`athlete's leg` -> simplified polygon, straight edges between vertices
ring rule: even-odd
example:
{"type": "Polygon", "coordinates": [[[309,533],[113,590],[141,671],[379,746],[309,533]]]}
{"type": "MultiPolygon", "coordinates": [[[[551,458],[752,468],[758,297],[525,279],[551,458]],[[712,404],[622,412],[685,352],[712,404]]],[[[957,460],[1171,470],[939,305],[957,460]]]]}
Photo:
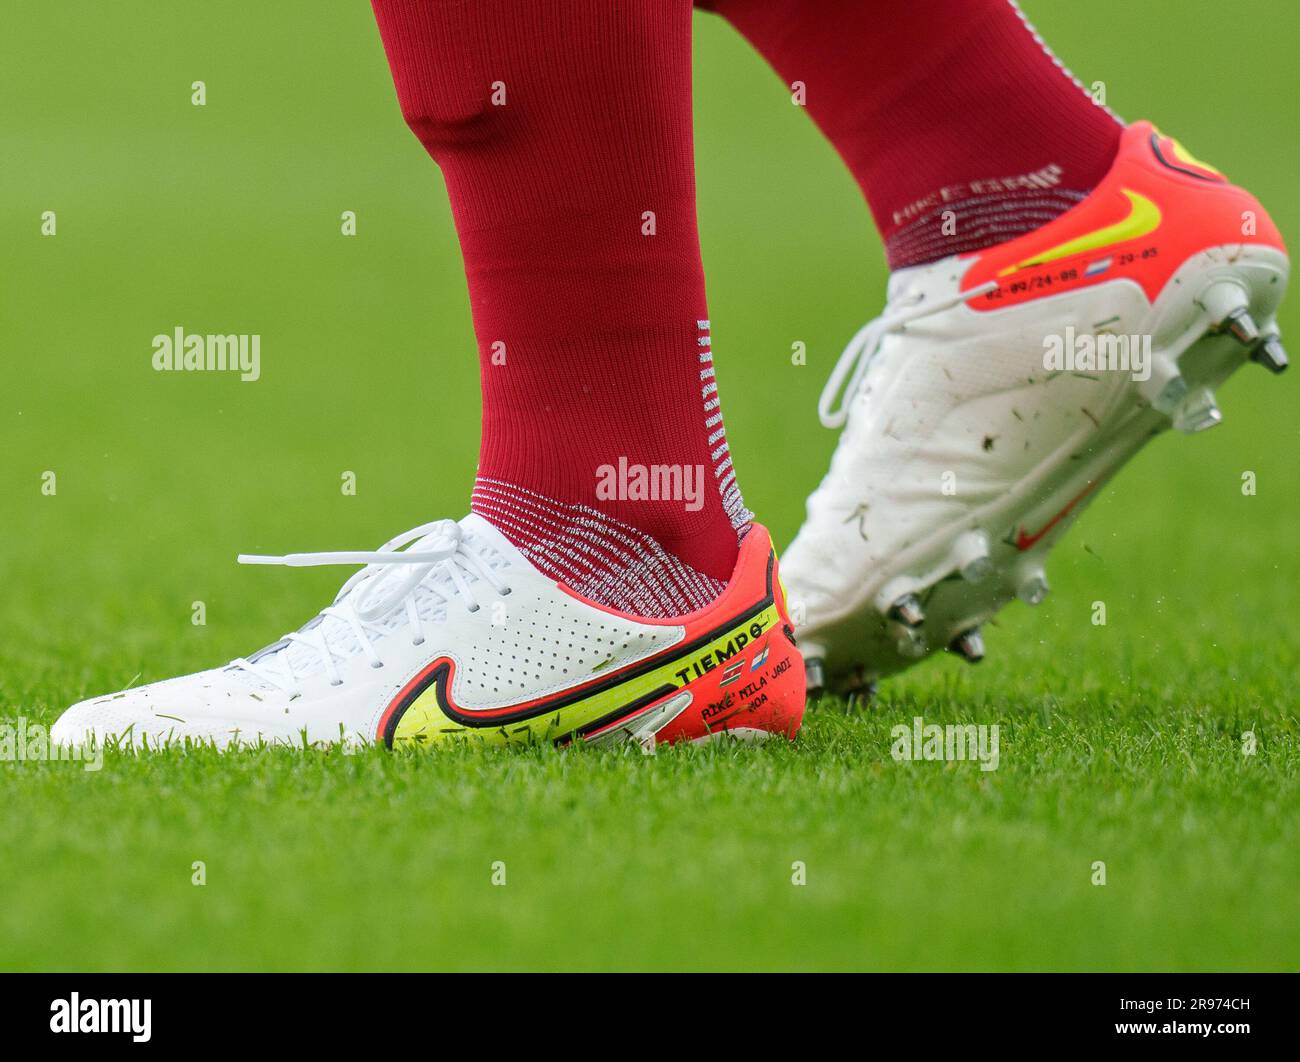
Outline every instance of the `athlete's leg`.
{"type": "MultiPolygon", "coordinates": [[[[372,551],[241,558],[256,563],[364,565],[315,619],[259,652],[219,668],[72,705],[51,731],[61,745],[100,740],[300,741],[642,743],[796,734],[804,708],[804,676],[767,531],[748,520],[731,471],[714,382],[695,218],[691,136],[689,0],[469,0],[376,0],[375,7],[405,115],[444,171],[464,255],[481,354],[484,421],[479,477],[468,517],[422,525],[372,551]]],[[[445,396],[430,395],[432,417],[445,396]]]]}
{"type": "Polygon", "coordinates": [[[1045,47],[1010,0],[928,0],[916,3],[885,3],[880,0],[713,0],[704,4],[725,16],[767,59],[788,84],[802,83],[807,110],[847,163],[870,205],[893,269],[914,265],[996,244],[1036,228],[1075,205],[1101,180],[1115,156],[1122,127],[1116,118],[1092,100],[1045,47]]]}
{"type": "Polygon", "coordinates": [[[824,390],[819,412],[827,427],[845,427],[829,471],[808,502],[808,518],[784,559],[811,685],[827,677],[853,687],[945,647],[974,662],[984,654],[979,625],[1015,596],[1034,605],[1046,595],[1046,553],[1103,485],[1149,438],[1170,426],[1192,433],[1220,422],[1214,390],[1249,357],[1278,373],[1287,364],[1274,320],[1289,270],[1280,235],[1256,199],[1143,121],[1126,128],[1089,98],[1045,47],[1010,0],[937,0],[907,4],[842,0],[716,0],[714,5],[757,45],[789,83],[801,82],[807,107],[858,179],[882,232],[893,273],[885,313],[851,340],[824,390]]]}
{"type": "Polygon", "coordinates": [[[709,602],[729,579],[748,520],[731,466],[714,378],[696,222],[691,109],[691,5],[689,0],[531,0],[527,3],[375,0],[374,7],[405,117],[444,175],[463,252],[480,354],[483,401],[481,454],[473,505],[541,568],[598,601],[649,616],[678,614],[709,602]]]}

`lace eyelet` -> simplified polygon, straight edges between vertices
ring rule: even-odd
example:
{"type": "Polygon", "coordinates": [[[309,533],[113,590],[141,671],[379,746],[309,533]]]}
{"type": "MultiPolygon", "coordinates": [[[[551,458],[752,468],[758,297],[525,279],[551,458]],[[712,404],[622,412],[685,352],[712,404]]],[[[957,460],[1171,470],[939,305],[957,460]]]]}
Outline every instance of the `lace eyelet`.
{"type": "Polygon", "coordinates": [[[500,592],[500,596],[504,597],[510,595],[513,590],[509,587],[504,587],[500,592]]]}
{"type": "Polygon", "coordinates": [[[467,608],[467,611],[472,614],[480,610],[481,606],[477,605],[472,606],[467,608]]]}
{"type": "Polygon", "coordinates": [[[381,660],[376,662],[372,662],[370,666],[373,669],[382,669],[385,665],[381,660]]]}
{"type": "Polygon", "coordinates": [[[418,638],[412,640],[411,645],[415,646],[423,645],[426,639],[422,636],[418,638]]]}
{"type": "Polygon", "coordinates": [[[343,681],[340,679],[336,680],[331,680],[329,685],[335,687],[343,685],[343,681]]]}

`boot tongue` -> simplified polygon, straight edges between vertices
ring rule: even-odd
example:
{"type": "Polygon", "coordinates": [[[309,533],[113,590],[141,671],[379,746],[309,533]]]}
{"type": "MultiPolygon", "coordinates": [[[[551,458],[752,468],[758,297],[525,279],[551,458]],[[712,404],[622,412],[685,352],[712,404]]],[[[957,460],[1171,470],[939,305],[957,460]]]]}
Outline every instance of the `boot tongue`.
{"type": "MultiPolygon", "coordinates": [[[[501,562],[499,566],[521,566],[536,573],[536,568],[528,558],[488,520],[477,513],[471,512],[458,522],[466,539],[474,543],[481,551],[489,556],[495,555],[501,562]]],[[[492,563],[493,568],[499,567],[497,563],[492,563]]]]}

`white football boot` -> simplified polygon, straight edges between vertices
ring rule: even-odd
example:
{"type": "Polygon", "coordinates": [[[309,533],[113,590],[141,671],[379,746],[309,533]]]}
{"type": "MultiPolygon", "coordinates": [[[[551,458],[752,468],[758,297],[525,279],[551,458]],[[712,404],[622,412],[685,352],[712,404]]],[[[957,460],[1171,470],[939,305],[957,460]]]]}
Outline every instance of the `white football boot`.
{"type": "Polygon", "coordinates": [[[1115,165],[1100,186],[1076,207],[1033,233],[983,251],[896,272],[890,279],[886,312],[854,337],[827,384],[819,411],[827,427],[845,427],[828,474],[808,500],[806,521],[782,562],[811,688],[861,689],[937,650],[950,649],[974,663],[984,655],[979,626],[1014,598],[1036,605],[1047,594],[1047,552],[1107,480],[1151,437],[1170,427],[1196,433],[1221,421],[1213,391],[1249,358],[1278,373],[1287,365],[1275,319],[1288,279],[1288,260],[1278,231],[1255,199],[1143,121],[1126,129],[1115,165]]]}
{"type": "Polygon", "coordinates": [[[488,522],[473,513],[461,520],[430,523],[400,535],[374,551],[240,557],[249,563],[365,565],[313,621],[251,657],[214,669],[84,701],[66,710],[51,730],[51,740],[62,745],[111,742],[145,748],[192,741],[224,748],[234,744],[431,743],[466,738],[494,744],[635,741],[648,751],[658,743],[730,735],[746,739],[796,735],[803,714],[805,684],[768,534],[756,523],[744,541],[730,584],[710,606],[681,617],[650,621],[595,605],[539,571],[488,522]]]}

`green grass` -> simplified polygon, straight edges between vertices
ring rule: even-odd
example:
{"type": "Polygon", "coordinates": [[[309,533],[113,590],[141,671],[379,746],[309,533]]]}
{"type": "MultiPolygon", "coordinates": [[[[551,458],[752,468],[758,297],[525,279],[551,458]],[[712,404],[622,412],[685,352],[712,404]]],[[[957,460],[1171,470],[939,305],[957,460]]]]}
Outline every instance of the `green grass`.
{"type": "Polygon", "coordinates": [[[0,920],[7,966],[19,968],[348,969],[492,968],[1031,969],[1294,968],[1299,940],[1294,883],[1300,868],[1300,831],[1295,814],[1298,743],[1294,725],[1275,710],[1218,712],[1158,703],[1144,710],[1104,696],[1034,697],[1029,682],[1005,698],[956,679],[945,694],[892,699],[865,713],[819,710],[798,747],[674,749],[659,753],[453,750],[438,755],[278,751],[149,755],[89,773],[71,765],[24,765],[7,794],[22,823],[0,841],[6,901],[0,920]],[[999,770],[985,773],[971,765],[897,764],[886,756],[891,722],[916,711],[930,720],[1001,720],[1004,732],[999,770]],[[1259,754],[1243,758],[1237,735],[1250,726],[1261,736],[1259,754]],[[205,863],[207,885],[190,884],[194,860],[205,863]],[[1091,884],[1096,860],[1105,861],[1107,885],[1091,884]],[[806,866],[806,885],[791,884],[796,859],[806,866]],[[495,862],[505,863],[505,885],[491,884],[495,862]]]}
{"type": "MultiPolygon", "coordinates": [[[[797,746],[663,750],[661,754],[454,750],[426,756],[272,751],[110,757],[98,773],[70,764],[0,764],[0,967],[24,969],[515,968],[1220,969],[1300,967],[1300,730],[1295,381],[1254,370],[1225,388],[1225,425],[1203,437],[1158,439],[1083,517],[1052,559],[1053,596],[1037,611],[1014,605],[987,635],[991,657],[976,669],[944,657],[886,684],[874,705],[815,710],[797,746]],[[921,714],[927,721],[1000,724],[1000,767],[893,762],[889,728],[921,714]],[[1106,626],[1090,623],[1093,601],[1107,603],[1106,626]],[[207,885],[191,885],[193,861],[206,863],[207,885]],[[806,863],[807,885],[791,885],[793,862],[806,863]]],[[[36,4],[9,19],[1,93],[0,235],[7,257],[0,297],[0,593],[0,717],[50,721],[74,699],[219,663],[269,642],[329,601],[340,573],[237,568],[235,552],[367,547],[414,523],[463,511],[476,455],[477,381],[464,283],[440,179],[400,121],[375,30],[365,5],[273,4],[36,4]],[[263,378],[255,384],[150,370],[151,336],[176,326],[263,334],[263,378]],[[358,211],[360,235],[338,236],[341,210],[358,211]],[[189,106],[192,80],[208,81],[208,107],[189,106]],[[38,236],[47,209],[58,211],[58,237],[38,236]],[[355,498],[338,491],[344,470],[358,474],[355,498]],[[192,602],[206,603],[207,626],[190,624],[192,602]],[[57,495],[40,493],[44,471],[57,473],[57,495]]],[[[696,61],[701,223],[729,435],[748,502],[786,543],[835,440],[815,425],[814,398],[843,340],[878,308],[885,274],[866,210],[830,150],[747,46],[716,19],[700,18],[696,61]],[[794,340],[808,344],[808,367],[789,364],[794,340]]],[[[1249,73],[1191,61],[1220,47],[1221,4],[1024,4],[1050,42],[1086,84],[1105,79],[1111,104],[1128,117],[1149,116],[1262,196],[1285,233],[1300,233],[1294,45],[1275,29],[1288,4],[1235,3],[1232,49],[1249,73]]],[[[1300,336],[1293,300],[1281,323],[1300,336]]]]}

